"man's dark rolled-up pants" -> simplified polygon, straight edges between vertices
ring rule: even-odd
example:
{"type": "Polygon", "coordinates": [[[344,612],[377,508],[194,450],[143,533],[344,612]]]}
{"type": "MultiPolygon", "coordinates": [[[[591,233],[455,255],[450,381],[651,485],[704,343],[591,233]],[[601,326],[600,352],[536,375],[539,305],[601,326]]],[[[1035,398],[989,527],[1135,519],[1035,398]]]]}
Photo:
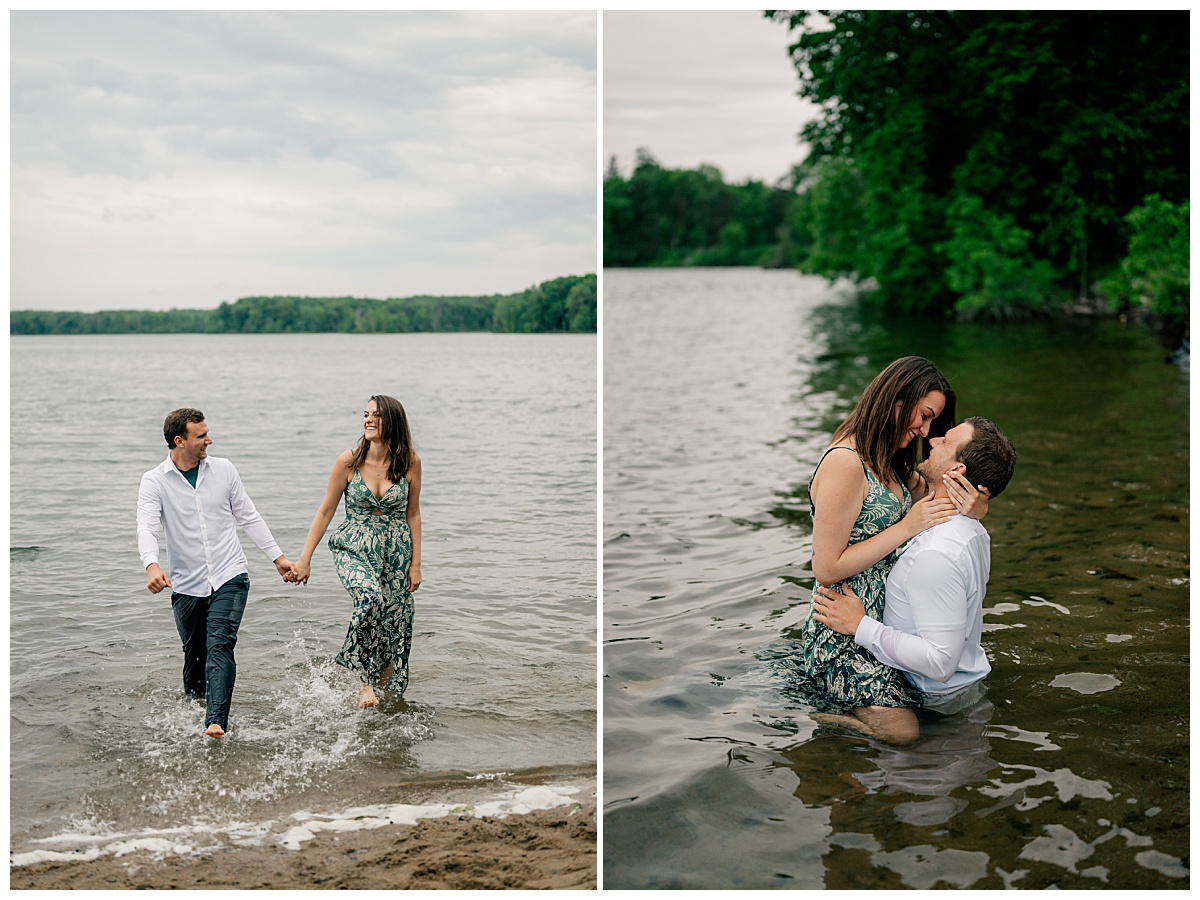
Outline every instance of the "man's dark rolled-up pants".
{"type": "Polygon", "coordinates": [[[196,698],[205,697],[207,702],[206,726],[216,723],[224,730],[228,730],[228,718],[236,674],[234,654],[238,630],[247,600],[249,585],[249,574],[243,573],[227,581],[209,596],[195,596],[172,592],[172,607],[184,654],[183,678],[185,692],[196,698]]]}

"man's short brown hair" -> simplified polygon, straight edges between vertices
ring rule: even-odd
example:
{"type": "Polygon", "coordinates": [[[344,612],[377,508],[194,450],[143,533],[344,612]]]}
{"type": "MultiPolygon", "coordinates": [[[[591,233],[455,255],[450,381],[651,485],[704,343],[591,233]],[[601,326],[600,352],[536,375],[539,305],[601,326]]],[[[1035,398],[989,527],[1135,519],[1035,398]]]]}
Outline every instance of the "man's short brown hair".
{"type": "Polygon", "coordinates": [[[973,427],[972,439],[959,446],[955,458],[966,465],[968,479],[972,484],[986,486],[992,499],[1001,494],[1013,476],[1017,457],[1012,443],[997,427],[992,421],[981,417],[969,417],[965,421],[973,427]]]}
{"type": "Polygon", "coordinates": [[[204,414],[196,408],[180,408],[169,413],[164,422],[164,438],[171,449],[175,449],[175,437],[187,438],[187,426],[189,422],[200,423],[205,421],[204,414]]]}

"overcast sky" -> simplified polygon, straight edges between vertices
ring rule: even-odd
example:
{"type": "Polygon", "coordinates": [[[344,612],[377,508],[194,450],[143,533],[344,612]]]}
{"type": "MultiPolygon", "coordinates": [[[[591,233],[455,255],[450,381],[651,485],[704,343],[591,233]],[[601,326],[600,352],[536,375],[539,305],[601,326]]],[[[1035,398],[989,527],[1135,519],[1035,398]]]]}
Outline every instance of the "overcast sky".
{"type": "Polygon", "coordinates": [[[717,165],[727,182],[741,182],[751,178],[772,184],[805,155],[795,136],[814,109],[796,96],[800,81],[788,57],[789,33],[785,25],[765,19],[760,11],[710,12],[609,12],[604,12],[604,118],[603,149],[606,162],[615,153],[622,174],[629,176],[637,147],[646,147],[664,167],[693,168],[703,162],[717,165]]]}
{"type": "Polygon", "coordinates": [[[248,295],[389,296],[512,293],[546,279],[596,270],[596,16],[595,12],[391,13],[15,12],[11,14],[11,307],[18,309],[207,308],[248,295]]]}

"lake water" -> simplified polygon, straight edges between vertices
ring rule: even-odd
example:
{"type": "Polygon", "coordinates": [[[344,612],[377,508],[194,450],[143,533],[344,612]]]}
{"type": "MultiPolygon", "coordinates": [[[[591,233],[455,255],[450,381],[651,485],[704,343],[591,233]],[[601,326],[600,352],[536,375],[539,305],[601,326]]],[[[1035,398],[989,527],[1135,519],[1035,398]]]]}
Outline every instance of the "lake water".
{"type": "Polygon", "coordinates": [[[884,319],[822,280],[782,270],[606,270],[604,277],[603,875],[605,888],[1187,888],[1189,875],[1189,392],[1187,372],[1166,363],[1151,333],[1111,321],[979,325],[884,319]],[[958,415],[992,417],[1013,440],[1020,456],[1015,479],[985,517],[994,548],[983,638],[993,666],[985,703],[924,730],[916,744],[900,747],[814,725],[783,665],[809,609],[811,533],[806,484],[831,434],[869,380],[891,360],[911,353],[937,361],[959,395],[958,415]]]}
{"type": "Polygon", "coordinates": [[[351,807],[487,802],[518,810],[551,790],[564,802],[594,797],[596,752],[596,340],[594,336],[451,334],[443,335],[348,335],[11,337],[10,816],[14,861],[118,851],[134,842],[158,850],[280,840],[303,822],[338,822],[351,807]],[[203,409],[214,442],[209,452],[233,460],[252,499],[289,559],[297,559],[335,458],[358,439],[363,408],[372,393],[390,393],[404,402],[423,465],[423,548],[408,692],[372,710],[357,710],[353,676],[331,662],[344,637],[351,607],[322,541],[308,586],[285,585],[262,554],[244,538],[252,585],[237,647],[238,677],[227,739],[203,739],[203,706],[182,697],[180,644],[166,594],[150,595],[135,544],[135,504],[140,476],[165,458],[162,419],[175,406],[203,409]]]}

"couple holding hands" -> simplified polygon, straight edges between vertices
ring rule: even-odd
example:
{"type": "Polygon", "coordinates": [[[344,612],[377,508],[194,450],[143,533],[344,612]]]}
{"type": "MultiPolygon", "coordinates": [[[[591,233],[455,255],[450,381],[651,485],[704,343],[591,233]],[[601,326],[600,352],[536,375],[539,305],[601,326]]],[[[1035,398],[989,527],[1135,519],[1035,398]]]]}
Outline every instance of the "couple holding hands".
{"type": "Polygon", "coordinates": [[[333,466],[324,497],[311,524],[303,552],[294,564],[285,557],[247,494],[231,461],[206,455],[212,441],[202,412],[189,408],[175,409],[164,421],[164,435],[170,451],[165,461],[142,476],[137,503],[137,543],[152,594],[171,587],[171,604],[184,652],[184,692],[207,701],[205,734],[216,738],[225,735],[236,672],[233,652],[249,589],[248,566],[235,531],[239,526],[275,566],[286,582],[307,584],[313,551],[328,529],[340,499],[344,498],[346,518],[329,539],[337,573],[354,603],[346,638],[334,661],[359,676],[359,708],[378,706],[375,689],[405,691],[413,618],[413,592],[420,586],[421,523],[419,505],[421,462],[414,449],[403,405],[388,395],[374,395],[365,408],[362,435],[356,447],[341,454],[333,466]],[[167,550],[166,572],[159,564],[159,531],[165,531],[167,550]]]}

